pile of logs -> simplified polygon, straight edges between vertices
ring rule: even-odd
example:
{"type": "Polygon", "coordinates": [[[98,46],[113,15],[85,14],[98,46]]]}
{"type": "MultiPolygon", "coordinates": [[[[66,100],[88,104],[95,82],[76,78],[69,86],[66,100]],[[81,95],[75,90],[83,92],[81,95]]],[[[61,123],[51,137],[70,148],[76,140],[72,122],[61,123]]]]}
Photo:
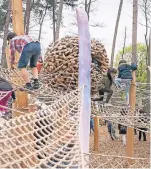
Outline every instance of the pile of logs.
{"type": "MultiPolygon", "coordinates": [[[[47,50],[45,58],[46,58],[45,61],[41,74],[41,79],[53,88],[56,88],[60,90],[74,89],[77,87],[78,83],[78,55],[79,51],[78,42],[78,37],[68,37],[70,36],[63,38],[59,41],[58,41],[54,44],[49,46],[47,50]]],[[[92,68],[91,72],[92,78],[91,76],[92,82],[92,86],[93,90],[96,89],[97,83],[99,83],[99,78],[101,81],[101,74],[105,72],[108,68],[109,59],[107,58],[107,54],[105,49],[103,45],[100,42],[93,39],[91,42],[91,54],[93,61],[94,59],[100,64],[96,66],[94,65],[96,64],[92,64],[92,68]]]]}

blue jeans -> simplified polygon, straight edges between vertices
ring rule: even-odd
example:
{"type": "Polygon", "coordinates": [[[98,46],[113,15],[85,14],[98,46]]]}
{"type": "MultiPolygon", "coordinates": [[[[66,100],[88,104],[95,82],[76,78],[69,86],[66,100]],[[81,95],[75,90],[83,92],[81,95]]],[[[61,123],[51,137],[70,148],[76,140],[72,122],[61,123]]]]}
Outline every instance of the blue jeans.
{"type": "Polygon", "coordinates": [[[37,62],[39,57],[41,53],[41,49],[40,44],[39,42],[32,42],[30,43],[29,43],[25,45],[21,54],[21,56],[18,64],[18,68],[26,68],[30,60],[30,67],[32,68],[36,67],[37,62]]]}
{"type": "Polygon", "coordinates": [[[128,105],[129,103],[129,92],[131,83],[131,79],[124,79],[116,78],[115,80],[115,84],[120,87],[122,88],[122,84],[126,85],[124,87],[124,88],[126,95],[126,101],[128,105]]]}

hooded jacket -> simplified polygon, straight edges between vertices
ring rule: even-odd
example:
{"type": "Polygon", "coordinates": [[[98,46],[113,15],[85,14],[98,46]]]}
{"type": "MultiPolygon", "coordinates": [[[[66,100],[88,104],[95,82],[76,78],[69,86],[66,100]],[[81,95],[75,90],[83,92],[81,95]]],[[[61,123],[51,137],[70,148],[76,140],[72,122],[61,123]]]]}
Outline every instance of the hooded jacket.
{"type": "Polygon", "coordinates": [[[135,64],[130,65],[126,63],[121,63],[118,68],[119,73],[118,78],[125,79],[132,79],[132,70],[137,70],[137,65],[135,64]]]}

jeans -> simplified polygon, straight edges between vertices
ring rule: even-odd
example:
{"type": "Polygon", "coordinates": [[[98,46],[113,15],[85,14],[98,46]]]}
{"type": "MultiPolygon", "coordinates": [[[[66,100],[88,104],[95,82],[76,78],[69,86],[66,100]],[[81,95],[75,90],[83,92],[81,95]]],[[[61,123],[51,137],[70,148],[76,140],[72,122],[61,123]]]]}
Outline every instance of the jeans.
{"type": "Polygon", "coordinates": [[[104,95],[105,92],[109,94],[107,94],[106,103],[108,103],[113,93],[113,90],[105,88],[101,88],[103,89],[99,90],[99,96],[101,97],[93,99],[93,101],[103,101],[104,95]]]}
{"type": "MultiPolygon", "coordinates": [[[[139,139],[140,141],[143,133],[143,141],[146,141],[146,133],[142,131],[139,131],[139,139]]],[[[146,128],[140,128],[138,129],[146,131],[146,128]]]]}
{"type": "Polygon", "coordinates": [[[32,42],[30,43],[29,43],[25,45],[21,54],[21,56],[18,64],[18,68],[26,68],[30,60],[30,67],[32,68],[36,67],[37,62],[39,57],[41,53],[41,49],[40,44],[39,42],[32,42]]]}
{"type": "Polygon", "coordinates": [[[90,126],[90,135],[92,130],[94,133],[94,126],[90,126]]]}
{"type": "Polygon", "coordinates": [[[113,90],[105,88],[101,88],[103,89],[99,90],[99,95],[103,97],[100,98],[101,101],[103,101],[105,91],[107,94],[106,103],[108,103],[113,93],[113,90]]]}
{"type": "Polygon", "coordinates": [[[122,88],[122,84],[124,84],[125,87],[124,88],[126,95],[126,101],[128,105],[129,103],[129,92],[131,83],[131,79],[124,79],[116,78],[115,80],[115,84],[121,88],[122,88]]]}

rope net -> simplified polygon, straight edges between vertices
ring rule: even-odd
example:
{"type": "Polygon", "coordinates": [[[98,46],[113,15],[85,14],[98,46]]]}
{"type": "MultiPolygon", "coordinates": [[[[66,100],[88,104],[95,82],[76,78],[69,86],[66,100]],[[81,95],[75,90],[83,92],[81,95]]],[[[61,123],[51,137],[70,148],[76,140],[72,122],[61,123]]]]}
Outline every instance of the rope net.
{"type": "MultiPolygon", "coordinates": [[[[79,121],[82,92],[84,90],[72,90],[72,86],[68,85],[68,87],[64,92],[61,85],[59,89],[55,88],[55,78],[63,75],[59,74],[54,74],[50,76],[40,75],[41,79],[46,78],[50,78],[52,83],[49,84],[40,82],[40,89],[34,93],[30,94],[29,103],[37,106],[39,108],[33,113],[27,113],[26,111],[20,110],[16,105],[16,109],[8,108],[14,114],[18,111],[22,116],[15,117],[4,124],[0,131],[0,168],[26,168],[33,167],[42,168],[46,167],[63,168],[82,168],[82,159],[84,155],[87,164],[91,168],[149,168],[150,166],[149,160],[150,156],[149,147],[150,149],[150,84],[145,84],[137,83],[136,100],[136,108],[134,111],[132,108],[125,105],[125,101],[124,90],[115,88],[111,101],[112,106],[105,106],[98,102],[92,102],[92,114],[99,116],[100,120],[100,126],[99,131],[100,135],[99,142],[99,149],[97,153],[93,151],[94,139],[93,132],[90,136],[90,154],[82,154],[80,147],[78,131],[79,131],[79,121]],[[133,164],[130,164],[126,155],[126,148],[122,143],[119,135],[117,125],[120,124],[137,129],[138,134],[142,128],[146,128],[142,131],[147,134],[147,141],[143,142],[139,142],[136,134],[134,137],[134,149],[133,164]],[[113,123],[116,139],[112,141],[108,132],[107,127],[104,123],[105,120],[113,123]],[[146,109],[143,113],[139,111],[146,109]]],[[[0,68],[1,72],[1,77],[3,77],[13,85],[14,90],[24,89],[24,84],[20,77],[20,73],[16,70],[8,70],[0,68]]],[[[0,100],[8,94],[8,92],[0,93],[0,100]]],[[[98,82],[102,80],[98,78],[96,86],[100,87],[98,82]]],[[[98,75],[97,73],[96,78],[97,80],[98,75]]]]}
{"type": "Polygon", "coordinates": [[[27,114],[11,120],[7,122],[4,126],[0,131],[0,166],[3,168],[18,168],[27,167],[25,168],[34,167],[42,168],[44,167],[75,168],[73,167],[79,168],[83,164],[81,163],[82,155],[80,150],[78,134],[79,118],[79,107],[81,103],[81,91],[74,91],[72,92],[50,106],[48,108],[45,104],[45,108],[42,108],[33,113],[27,114]]]}

